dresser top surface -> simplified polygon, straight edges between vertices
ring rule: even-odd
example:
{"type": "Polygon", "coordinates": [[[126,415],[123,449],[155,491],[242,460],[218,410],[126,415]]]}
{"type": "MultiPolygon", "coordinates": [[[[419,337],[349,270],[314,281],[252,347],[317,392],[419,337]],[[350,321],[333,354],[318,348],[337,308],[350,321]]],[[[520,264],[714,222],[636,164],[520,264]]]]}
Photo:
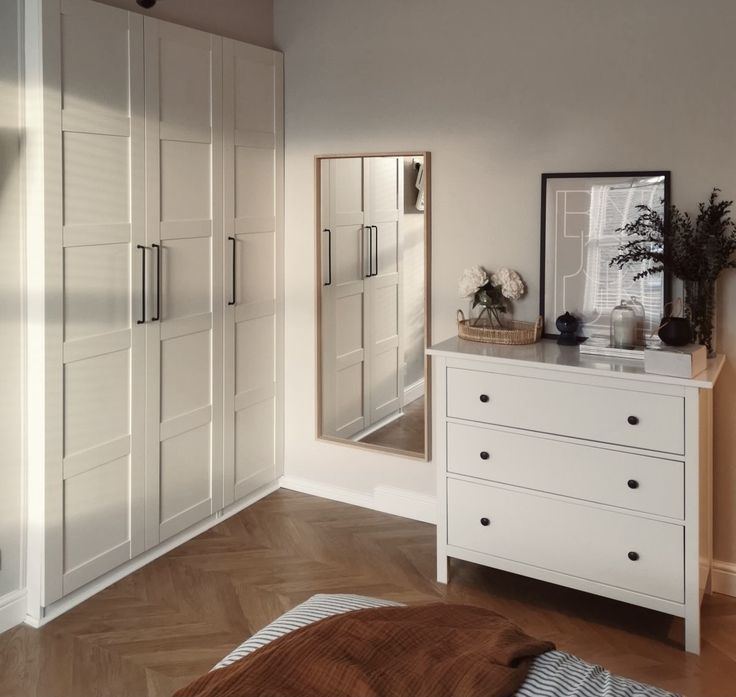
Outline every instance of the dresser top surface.
{"type": "Polygon", "coordinates": [[[632,359],[623,359],[581,354],[578,347],[559,346],[554,340],[546,339],[531,345],[510,346],[468,341],[455,336],[432,346],[426,351],[430,355],[484,361],[490,363],[522,366],[597,375],[606,374],[611,377],[639,380],[657,383],[709,389],[713,387],[726,360],[723,354],[708,360],[708,365],[705,371],[690,379],[651,374],[644,371],[644,364],[642,360],[632,359]]]}

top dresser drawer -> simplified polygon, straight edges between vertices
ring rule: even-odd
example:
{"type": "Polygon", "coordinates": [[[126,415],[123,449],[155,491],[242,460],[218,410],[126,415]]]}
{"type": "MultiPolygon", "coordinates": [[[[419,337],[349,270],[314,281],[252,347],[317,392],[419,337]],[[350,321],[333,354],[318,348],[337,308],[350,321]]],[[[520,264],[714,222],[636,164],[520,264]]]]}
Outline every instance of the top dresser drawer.
{"type": "Polygon", "coordinates": [[[454,368],[447,369],[447,415],[451,417],[651,450],[677,454],[684,454],[684,398],[674,396],[628,391],[620,389],[454,368]]]}

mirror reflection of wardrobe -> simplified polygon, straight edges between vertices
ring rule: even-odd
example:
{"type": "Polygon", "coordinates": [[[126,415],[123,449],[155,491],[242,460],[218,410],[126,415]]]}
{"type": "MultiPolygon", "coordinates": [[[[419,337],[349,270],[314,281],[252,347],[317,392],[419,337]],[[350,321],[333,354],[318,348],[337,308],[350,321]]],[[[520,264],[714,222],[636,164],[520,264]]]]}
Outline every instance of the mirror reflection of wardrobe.
{"type": "Polygon", "coordinates": [[[426,317],[426,183],[428,179],[425,154],[326,158],[319,161],[320,185],[320,224],[319,228],[320,290],[320,436],[372,446],[378,446],[421,457],[426,453],[425,361],[426,317]]]}

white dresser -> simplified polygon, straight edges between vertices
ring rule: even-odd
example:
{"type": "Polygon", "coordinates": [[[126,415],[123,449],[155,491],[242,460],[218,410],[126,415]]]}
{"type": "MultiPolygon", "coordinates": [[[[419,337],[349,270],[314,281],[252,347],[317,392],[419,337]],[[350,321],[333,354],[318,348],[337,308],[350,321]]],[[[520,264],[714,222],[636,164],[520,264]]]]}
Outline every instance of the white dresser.
{"type": "Polygon", "coordinates": [[[434,452],[438,475],[437,579],[446,584],[450,556],[635,604],[686,618],[686,649],[697,654],[700,648],[700,601],[709,584],[712,549],[712,391],[724,358],[713,359],[705,372],[691,380],[645,374],[639,362],[581,355],[576,347],[561,347],[549,340],[527,346],[498,346],[465,341],[455,337],[432,347],[434,452]]]}

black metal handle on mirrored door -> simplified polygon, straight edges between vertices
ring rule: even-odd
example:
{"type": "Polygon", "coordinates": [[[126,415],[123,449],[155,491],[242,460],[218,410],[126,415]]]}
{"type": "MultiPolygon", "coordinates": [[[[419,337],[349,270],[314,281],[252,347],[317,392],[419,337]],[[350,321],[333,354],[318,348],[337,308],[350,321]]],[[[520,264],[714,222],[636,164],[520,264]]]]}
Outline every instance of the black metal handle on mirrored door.
{"type": "Polygon", "coordinates": [[[151,247],[156,250],[156,311],[155,315],[151,317],[151,321],[160,321],[161,295],[161,245],[152,242],[151,247]]]}
{"type": "Polygon", "coordinates": [[[137,248],[143,251],[141,259],[142,260],[141,273],[141,319],[137,320],[137,324],[144,324],[146,321],[146,247],[138,243],[137,248]]]}
{"type": "Polygon", "coordinates": [[[323,284],[324,286],[328,286],[332,285],[332,250],[331,229],[326,228],[322,231],[328,233],[328,244],[327,248],[328,258],[328,281],[323,284]]]}
{"type": "Polygon", "coordinates": [[[232,242],[232,275],[231,281],[232,285],[231,290],[231,300],[227,302],[230,307],[236,304],[236,238],[232,236],[228,236],[228,240],[232,242]]]}

